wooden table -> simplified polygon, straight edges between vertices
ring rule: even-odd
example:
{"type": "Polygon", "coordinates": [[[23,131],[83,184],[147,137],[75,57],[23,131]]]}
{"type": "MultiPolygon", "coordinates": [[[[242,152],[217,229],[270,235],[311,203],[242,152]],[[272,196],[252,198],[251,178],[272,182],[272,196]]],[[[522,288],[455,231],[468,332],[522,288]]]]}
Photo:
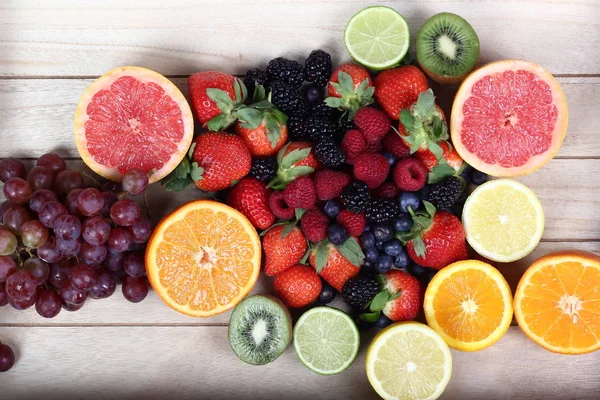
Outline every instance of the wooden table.
{"type": "MultiPolygon", "coordinates": [[[[281,55],[303,60],[311,49],[320,48],[330,51],[336,63],[349,60],[342,42],[344,23],[369,2],[345,0],[239,0],[235,1],[149,0],[55,0],[35,1],[17,0],[0,2],[0,157],[14,156],[31,159],[51,150],[69,158],[71,166],[82,167],[72,136],[72,119],[79,97],[94,78],[120,65],[140,65],[166,74],[186,92],[186,77],[195,71],[214,69],[239,74],[281,55]]],[[[180,315],[163,305],[152,292],[142,304],[130,304],[118,292],[108,300],[90,301],[77,313],[63,312],[54,320],[44,320],[32,309],[19,313],[9,307],[0,308],[0,338],[15,348],[18,361],[12,371],[0,375],[0,399],[220,398],[319,398],[358,399],[377,398],[364,373],[364,349],[372,336],[366,335],[360,356],[349,370],[336,377],[317,376],[300,364],[291,348],[275,362],[261,368],[239,362],[227,344],[228,313],[204,321],[180,315]]],[[[470,21],[480,36],[483,62],[507,58],[522,58],[542,64],[557,77],[567,96],[570,114],[568,135],[557,157],[540,171],[520,180],[536,191],[546,211],[546,230],[538,249],[523,261],[501,267],[514,289],[520,275],[533,259],[555,249],[583,249],[600,252],[600,201],[598,179],[600,164],[600,0],[406,1],[379,1],[394,7],[408,19],[413,33],[429,16],[442,11],[456,12],[470,21]]],[[[600,352],[574,357],[551,354],[532,343],[514,326],[497,345],[475,354],[454,352],[454,375],[443,397],[450,399],[600,399],[600,352]]],[[[154,186],[148,196],[156,218],[177,206],[202,195],[193,189],[176,196],[154,186]]],[[[255,292],[269,291],[271,283],[263,278],[255,292]]],[[[454,89],[446,88],[437,94],[448,97],[454,89]]]]}

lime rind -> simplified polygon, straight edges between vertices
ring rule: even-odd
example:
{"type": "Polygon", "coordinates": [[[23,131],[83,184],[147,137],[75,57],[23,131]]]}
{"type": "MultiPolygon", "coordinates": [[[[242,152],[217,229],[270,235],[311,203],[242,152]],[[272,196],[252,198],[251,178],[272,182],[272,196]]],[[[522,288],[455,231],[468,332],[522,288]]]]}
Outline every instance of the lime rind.
{"type": "Polygon", "coordinates": [[[355,61],[373,70],[382,70],[398,65],[407,53],[410,45],[410,31],[407,22],[403,16],[392,8],[383,6],[371,6],[360,11],[352,17],[346,26],[344,34],[344,41],[348,52],[355,61]]]}

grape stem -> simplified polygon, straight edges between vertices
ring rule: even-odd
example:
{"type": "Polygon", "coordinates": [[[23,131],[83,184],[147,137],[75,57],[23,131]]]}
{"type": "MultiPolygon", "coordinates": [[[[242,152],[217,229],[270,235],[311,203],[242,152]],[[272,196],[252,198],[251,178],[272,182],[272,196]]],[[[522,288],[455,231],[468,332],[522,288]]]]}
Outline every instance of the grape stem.
{"type": "Polygon", "coordinates": [[[23,248],[17,248],[16,251],[16,255],[20,266],[22,267],[24,264],[20,253],[22,249],[23,248]]]}
{"type": "Polygon", "coordinates": [[[143,194],[143,199],[145,207],[146,213],[147,216],[149,220],[153,219],[151,217],[150,209],[147,198],[146,191],[144,191],[143,194]]]}

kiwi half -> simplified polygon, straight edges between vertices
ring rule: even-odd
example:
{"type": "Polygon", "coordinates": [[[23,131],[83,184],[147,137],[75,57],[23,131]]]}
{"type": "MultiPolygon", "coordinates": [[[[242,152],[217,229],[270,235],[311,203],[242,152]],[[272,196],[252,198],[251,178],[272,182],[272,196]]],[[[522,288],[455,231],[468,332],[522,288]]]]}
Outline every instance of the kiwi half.
{"type": "Polygon", "coordinates": [[[248,364],[257,365],[262,365],[272,362],[282,354],[291,342],[292,336],[292,322],[288,309],[278,300],[264,295],[255,295],[245,299],[235,307],[230,318],[228,334],[230,344],[237,357],[248,364]]]}
{"type": "Polygon", "coordinates": [[[464,18],[452,13],[439,13],[428,19],[419,29],[416,36],[416,54],[418,62],[427,75],[436,82],[443,84],[449,84],[461,82],[469,72],[476,66],[480,53],[480,43],[477,35],[473,28],[464,18]]]}

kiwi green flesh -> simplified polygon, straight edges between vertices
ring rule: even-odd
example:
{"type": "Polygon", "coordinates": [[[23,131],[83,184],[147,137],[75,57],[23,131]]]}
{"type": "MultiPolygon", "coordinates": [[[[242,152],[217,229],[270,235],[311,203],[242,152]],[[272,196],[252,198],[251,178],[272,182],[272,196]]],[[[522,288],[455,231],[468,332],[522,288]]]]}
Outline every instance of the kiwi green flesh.
{"type": "Polygon", "coordinates": [[[479,57],[480,47],[478,36],[470,24],[460,16],[450,13],[440,13],[427,20],[418,31],[416,37],[416,53],[419,64],[432,73],[439,76],[457,77],[463,76],[473,69],[479,57]]]}
{"type": "Polygon", "coordinates": [[[292,325],[289,313],[283,304],[267,296],[255,295],[246,299],[236,306],[230,318],[228,335],[230,344],[235,354],[244,362],[255,365],[263,365],[273,361],[283,353],[291,341],[292,335],[292,325]]]}

